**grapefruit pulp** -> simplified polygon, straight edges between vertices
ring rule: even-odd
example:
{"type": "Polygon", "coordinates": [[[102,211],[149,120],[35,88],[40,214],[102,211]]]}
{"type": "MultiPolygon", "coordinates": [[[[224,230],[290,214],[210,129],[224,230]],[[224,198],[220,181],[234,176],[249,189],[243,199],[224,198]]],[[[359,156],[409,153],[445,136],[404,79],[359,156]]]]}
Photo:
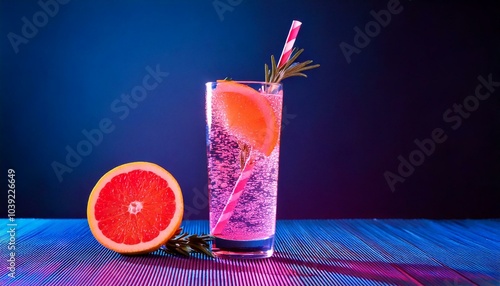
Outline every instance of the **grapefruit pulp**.
{"type": "Polygon", "coordinates": [[[101,177],[93,189],[90,195],[87,208],[87,216],[90,229],[97,241],[107,248],[122,254],[142,254],[157,250],[173,236],[180,226],[183,213],[183,199],[180,187],[174,177],[167,171],[158,165],[147,162],[135,162],[121,165],[111,170],[101,177]]]}

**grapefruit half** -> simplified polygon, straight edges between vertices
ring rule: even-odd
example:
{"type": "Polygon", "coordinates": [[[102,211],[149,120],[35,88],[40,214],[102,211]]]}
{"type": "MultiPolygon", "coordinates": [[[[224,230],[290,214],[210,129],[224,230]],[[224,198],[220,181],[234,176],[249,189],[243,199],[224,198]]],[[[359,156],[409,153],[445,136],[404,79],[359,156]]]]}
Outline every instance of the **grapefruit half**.
{"type": "Polygon", "coordinates": [[[88,223],[92,233],[98,242],[109,249],[124,254],[142,254],[157,250],[173,236],[180,226],[184,209],[181,190],[175,178],[167,171],[158,165],[147,162],[134,162],[121,165],[111,170],[101,177],[93,189],[90,195],[87,208],[88,223]]]}

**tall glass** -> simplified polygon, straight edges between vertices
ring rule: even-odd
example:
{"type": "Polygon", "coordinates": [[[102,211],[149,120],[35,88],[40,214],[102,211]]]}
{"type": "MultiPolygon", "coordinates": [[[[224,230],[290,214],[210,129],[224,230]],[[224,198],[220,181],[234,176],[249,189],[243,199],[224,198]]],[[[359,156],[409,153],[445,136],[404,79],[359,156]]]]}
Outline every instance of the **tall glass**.
{"type": "Polygon", "coordinates": [[[206,109],[209,206],[209,215],[211,234],[215,237],[212,250],[217,257],[230,258],[265,258],[273,255],[276,217],[279,158],[279,142],[281,126],[283,90],[281,84],[244,81],[220,81],[206,83],[206,109]]]}

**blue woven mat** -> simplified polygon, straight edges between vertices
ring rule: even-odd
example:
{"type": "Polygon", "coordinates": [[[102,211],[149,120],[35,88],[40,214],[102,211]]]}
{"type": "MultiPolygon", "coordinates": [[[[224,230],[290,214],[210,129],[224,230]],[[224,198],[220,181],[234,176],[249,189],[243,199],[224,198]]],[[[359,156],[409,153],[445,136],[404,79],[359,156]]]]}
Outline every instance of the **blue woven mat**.
{"type": "MultiPolygon", "coordinates": [[[[94,239],[85,219],[17,219],[15,229],[15,278],[8,276],[9,243],[8,220],[0,220],[7,231],[2,231],[3,263],[0,285],[288,285],[477,285],[500,285],[500,220],[310,220],[278,221],[275,256],[262,260],[228,260],[212,259],[198,254],[188,258],[176,257],[157,252],[144,256],[134,257],[122,256],[103,247],[94,239]]],[[[192,233],[205,233],[209,230],[207,221],[183,221],[185,231],[192,233]]]]}

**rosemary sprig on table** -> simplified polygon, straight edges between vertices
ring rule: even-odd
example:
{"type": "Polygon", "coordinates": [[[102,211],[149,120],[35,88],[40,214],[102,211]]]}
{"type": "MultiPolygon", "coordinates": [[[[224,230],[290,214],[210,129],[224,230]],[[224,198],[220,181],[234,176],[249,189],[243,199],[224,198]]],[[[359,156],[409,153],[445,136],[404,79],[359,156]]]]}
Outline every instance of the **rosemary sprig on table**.
{"type": "Polygon", "coordinates": [[[213,258],[214,256],[210,249],[209,242],[213,240],[213,236],[207,235],[200,235],[194,234],[182,233],[182,228],[179,228],[172,238],[164,245],[160,249],[166,253],[171,254],[184,256],[189,257],[191,253],[201,253],[213,258]]]}
{"type": "Polygon", "coordinates": [[[313,62],[312,60],[308,60],[303,62],[299,62],[295,63],[295,61],[298,57],[304,50],[303,48],[297,51],[295,47],[292,51],[292,55],[288,61],[281,67],[278,68],[276,61],[273,55],[271,57],[271,70],[267,64],[265,64],[265,81],[272,83],[279,83],[284,79],[290,77],[296,76],[300,76],[307,77],[307,75],[303,73],[304,71],[316,68],[320,66],[319,64],[311,65],[313,62]]]}

